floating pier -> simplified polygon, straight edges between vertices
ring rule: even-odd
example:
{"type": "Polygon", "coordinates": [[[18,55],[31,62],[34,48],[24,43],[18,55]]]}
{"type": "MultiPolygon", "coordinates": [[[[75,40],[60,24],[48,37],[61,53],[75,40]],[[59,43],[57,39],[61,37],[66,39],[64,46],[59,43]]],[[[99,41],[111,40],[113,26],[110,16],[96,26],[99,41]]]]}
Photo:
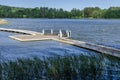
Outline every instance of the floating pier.
{"type": "Polygon", "coordinates": [[[74,40],[69,38],[71,35],[71,31],[66,30],[66,32],[67,36],[63,37],[62,30],[60,30],[58,35],[53,35],[53,31],[51,28],[51,35],[43,35],[45,34],[45,30],[43,28],[42,33],[33,31],[24,30],[12,29],[0,28],[0,31],[11,32],[24,34],[28,34],[27,35],[23,35],[9,36],[10,38],[20,41],[34,41],[38,40],[36,41],[41,40],[53,40],[64,43],[79,47],[95,51],[106,54],[111,55],[117,57],[119,57],[120,59],[120,50],[115,48],[104,46],[91,43],[84,42],[82,41],[74,40]]]}

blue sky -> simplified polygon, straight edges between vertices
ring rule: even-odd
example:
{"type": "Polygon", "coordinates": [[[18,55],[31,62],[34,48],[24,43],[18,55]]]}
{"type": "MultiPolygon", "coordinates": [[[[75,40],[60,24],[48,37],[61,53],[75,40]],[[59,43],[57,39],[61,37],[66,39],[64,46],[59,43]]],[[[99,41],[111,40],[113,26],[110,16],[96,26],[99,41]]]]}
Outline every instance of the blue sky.
{"type": "Polygon", "coordinates": [[[29,8],[33,7],[31,8],[36,7],[42,7],[40,6],[44,7],[57,8],[62,8],[66,10],[71,10],[73,8],[77,8],[82,9],[86,7],[96,7],[97,6],[101,8],[109,8],[111,6],[120,6],[120,0],[0,0],[0,5],[16,6],[19,7],[27,7],[27,8],[31,7],[29,8]]]}

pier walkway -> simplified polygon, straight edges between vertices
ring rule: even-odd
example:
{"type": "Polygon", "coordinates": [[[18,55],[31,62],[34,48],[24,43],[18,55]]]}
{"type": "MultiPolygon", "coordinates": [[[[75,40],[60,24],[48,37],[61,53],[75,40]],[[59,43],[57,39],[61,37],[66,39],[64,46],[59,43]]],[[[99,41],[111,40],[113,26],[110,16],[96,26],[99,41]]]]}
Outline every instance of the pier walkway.
{"type": "MultiPolygon", "coordinates": [[[[28,35],[23,35],[9,36],[10,38],[20,41],[29,41],[44,40],[53,40],[64,43],[79,47],[95,51],[105,54],[107,54],[118,57],[120,58],[120,50],[115,48],[104,46],[91,43],[84,42],[82,41],[75,40],[68,38],[71,36],[69,35],[66,37],[62,37],[62,32],[60,29],[60,34],[56,35],[51,35],[53,34],[50,35],[44,35],[44,29],[42,33],[38,32],[25,30],[11,29],[0,28],[0,31],[12,32],[26,34],[30,34],[28,35]]],[[[70,32],[68,31],[67,30],[68,33],[67,34],[70,32]]],[[[53,31],[51,32],[53,33],[53,31]]]]}
{"type": "Polygon", "coordinates": [[[32,31],[26,30],[14,29],[1,28],[0,27],[0,31],[8,32],[17,33],[23,34],[34,35],[42,34],[43,33],[32,31]]]}

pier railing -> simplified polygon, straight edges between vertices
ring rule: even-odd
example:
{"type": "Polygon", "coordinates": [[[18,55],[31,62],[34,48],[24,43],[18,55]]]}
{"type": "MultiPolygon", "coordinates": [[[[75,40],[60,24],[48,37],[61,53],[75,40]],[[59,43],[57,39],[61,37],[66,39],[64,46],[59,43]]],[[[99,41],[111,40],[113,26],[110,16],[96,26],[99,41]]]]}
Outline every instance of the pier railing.
{"type": "Polygon", "coordinates": [[[42,32],[44,35],[56,35],[60,37],[65,37],[70,38],[71,36],[71,30],[60,30],[62,29],[58,30],[49,29],[51,30],[49,30],[43,29],[42,32]]]}

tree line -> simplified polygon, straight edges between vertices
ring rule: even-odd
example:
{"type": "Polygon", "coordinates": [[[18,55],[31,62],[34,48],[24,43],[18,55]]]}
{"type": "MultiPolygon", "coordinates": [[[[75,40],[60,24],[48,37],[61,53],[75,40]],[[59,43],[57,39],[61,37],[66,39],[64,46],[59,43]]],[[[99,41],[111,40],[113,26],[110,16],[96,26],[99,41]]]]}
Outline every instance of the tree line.
{"type": "Polygon", "coordinates": [[[42,7],[31,8],[27,8],[13,7],[0,5],[0,18],[107,18],[105,19],[114,18],[120,18],[120,7],[111,7],[107,9],[102,9],[98,7],[87,7],[82,10],[74,8],[70,11],[63,10],[62,8],[58,9],[54,8],[42,7]]]}

